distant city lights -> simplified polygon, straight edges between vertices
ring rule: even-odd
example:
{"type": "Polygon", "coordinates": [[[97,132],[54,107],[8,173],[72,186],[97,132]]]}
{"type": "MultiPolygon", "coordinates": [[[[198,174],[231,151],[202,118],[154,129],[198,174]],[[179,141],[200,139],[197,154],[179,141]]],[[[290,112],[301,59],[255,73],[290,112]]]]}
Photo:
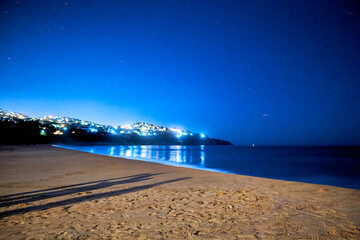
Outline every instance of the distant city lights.
{"type": "Polygon", "coordinates": [[[190,132],[191,131],[180,129],[175,127],[171,128],[160,126],[143,122],[137,122],[133,124],[123,125],[118,126],[97,124],[90,121],[86,121],[69,117],[55,116],[50,115],[38,118],[34,118],[18,113],[7,111],[0,109],[0,119],[7,119],[16,122],[16,119],[21,119],[24,121],[39,121],[41,124],[45,124],[39,134],[45,136],[51,132],[55,135],[63,135],[67,131],[71,132],[71,134],[75,134],[79,130],[89,133],[108,133],[114,135],[119,135],[136,134],[142,136],[158,136],[171,133],[175,137],[179,139],[180,142],[185,141],[187,138],[195,136],[197,137],[206,138],[204,133],[199,134],[190,132]]]}

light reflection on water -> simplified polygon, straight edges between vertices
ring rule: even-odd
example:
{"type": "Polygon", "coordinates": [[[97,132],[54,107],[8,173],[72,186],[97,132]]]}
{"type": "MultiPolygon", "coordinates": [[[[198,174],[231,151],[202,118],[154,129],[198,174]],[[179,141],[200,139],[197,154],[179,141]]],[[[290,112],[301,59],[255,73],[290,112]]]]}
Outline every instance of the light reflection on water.
{"type": "MultiPolygon", "coordinates": [[[[199,146],[172,146],[146,145],[138,146],[113,146],[108,148],[107,155],[114,156],[130,158],[141,158],[168,161],[179,163],[189,163],[203,167],[205,166],[205,145],[199,146]]],[[[94,152],[94,149],[90,149],[89,152],[94,152]]]]}
{"type": "Polygon", "coordinates": [[[360,148],[356,147],[254,147],[228,146],[193,146],[150,145],[146,146],[58,146],[61,147],[97,154],[128,158],[160,163],[168,165],[188,167],[205,170],[240,174],[286,180],[323,184],[360,189],[360,148]]]}
{"type": "Polygon", "coordinates": [[[205,158],[204,145],[201,145],[201,151],[200,152],[201,156],[200,154],[201,164],[203,166],[205,166],[205,158]]]}

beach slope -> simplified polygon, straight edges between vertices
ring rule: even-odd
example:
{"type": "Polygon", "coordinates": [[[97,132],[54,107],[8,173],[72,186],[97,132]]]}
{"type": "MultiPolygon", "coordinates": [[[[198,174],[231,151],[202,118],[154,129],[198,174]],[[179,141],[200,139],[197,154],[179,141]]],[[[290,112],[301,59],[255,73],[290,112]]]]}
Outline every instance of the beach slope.
{"type": "Polygon", "coordinates": [[[55,239],[87,239],[91,238],[104,239],[267,239],[360,239],[360,191],[351,189],[311,184],[275,180],[168,166],[153,163],[103,156],[48,146],[26,146],[22,147],[0,147],[0,239],[55,239]]]}

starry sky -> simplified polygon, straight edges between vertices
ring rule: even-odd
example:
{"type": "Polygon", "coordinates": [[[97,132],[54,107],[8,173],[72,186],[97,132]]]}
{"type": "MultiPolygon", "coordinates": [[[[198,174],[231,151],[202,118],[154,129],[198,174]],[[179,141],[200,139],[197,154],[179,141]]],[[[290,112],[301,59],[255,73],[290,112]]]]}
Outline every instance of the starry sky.
{"type": "Polygon", "coordinates": [[[9,0],[0,2],[0,108],[23,113],[32,116],[57,115],[73,117],[105,124],[125,124],[140,121],[173,127],[180,127],[196,132],[203,132],[212,137],[229,140],[237,145],[345,145],[360,144],[360,5],[358,1],[338,0],[249,1],[245,0],[167,1],[89,1],[56,1],[9,0]]]}

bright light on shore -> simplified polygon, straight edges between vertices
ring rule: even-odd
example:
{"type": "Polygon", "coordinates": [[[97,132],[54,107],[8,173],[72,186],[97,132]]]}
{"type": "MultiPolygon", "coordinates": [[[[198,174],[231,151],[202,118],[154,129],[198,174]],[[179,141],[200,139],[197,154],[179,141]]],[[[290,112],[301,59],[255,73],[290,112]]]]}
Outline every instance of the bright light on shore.
{"type": "Polygon", "coordinates": [[[204,133],[201,133],[200,136],[201,138],[205,138],[206,137],[204,133]]]}

